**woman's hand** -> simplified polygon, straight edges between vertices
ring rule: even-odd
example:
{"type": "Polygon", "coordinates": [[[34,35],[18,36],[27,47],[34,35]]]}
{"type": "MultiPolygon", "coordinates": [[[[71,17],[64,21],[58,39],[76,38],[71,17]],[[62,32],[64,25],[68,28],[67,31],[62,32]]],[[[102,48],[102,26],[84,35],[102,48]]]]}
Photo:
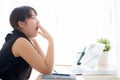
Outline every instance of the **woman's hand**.
{"type": "Polygon", "coordinates": [[[47,30],[40,25],[39,27],[40,31],[38,29],[38,33],[42,36],[49,41],[53,40],[52,39],[51,35],[47,32],[47,30]]]}

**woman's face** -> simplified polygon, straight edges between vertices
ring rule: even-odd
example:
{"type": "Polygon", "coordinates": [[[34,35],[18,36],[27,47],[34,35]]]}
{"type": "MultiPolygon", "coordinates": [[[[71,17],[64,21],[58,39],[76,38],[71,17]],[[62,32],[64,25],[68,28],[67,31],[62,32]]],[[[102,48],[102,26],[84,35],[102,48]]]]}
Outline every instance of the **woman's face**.
{"type": "Polygon", "coordinates": [[[36,17],[36,13],[35,15],[34,11],[32,11],[32,15],[31,18],[27,19],[26,20],[24,23],[24,28],[22,30],[26,35],[28,38],[36,37],[38,32],[38,29],[40,25],[38,19],[36,17]]]}

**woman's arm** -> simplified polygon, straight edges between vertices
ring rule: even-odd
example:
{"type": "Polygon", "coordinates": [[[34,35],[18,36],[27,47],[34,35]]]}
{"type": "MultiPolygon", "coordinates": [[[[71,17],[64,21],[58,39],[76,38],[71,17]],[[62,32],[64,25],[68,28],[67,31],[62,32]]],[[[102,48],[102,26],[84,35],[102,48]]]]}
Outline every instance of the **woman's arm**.
{"type": "Polygon", "coordinates": [[[33,39],[29,39],[33,42],[34,47],[36,50],[45,61],[45,55],[38,43],[37,40],[32,38],[33,39]]]}
{"type": "Polygon", "coordinates": [[[20,57],[20,56],[29,64],[34,68],[41,73],[46,74],[48,74],[52,72],[54,63],[54,43],[52,38],[48,32],[42,27],[40,25],[39,29],[40,27],[41,32],[38,33],[44,37],[44,38],[48,40],[48,47],[46,56],[45,57],[43,52],[37,43],[38,42],[34,42],[36,50],[35,48],[34,50],[34,48],[29,41],[24,38],[21,38],[17,39],[12,48],[13,54],[15,57],[20,57]]]}
{"type": "MultiPolygon", "coordinates": [[[[38,35],[39,34],[43,37],[48,40],[48,46],[47,53],[45,58],[45,62],[48,63],[46,65],[50,67],[47,67],[51,70],[53,69],[54,59],[54,44],[53,39],[49,33],[40,25],[39,26],[40,31],[38,31],[38,35]]],[[[43,53],[40,47],[36,41],[34,41],[35,46],[36,44],[36,49],[38,49],[38,53],[39,51],[43,53]]],[[[39,54],[43,56],[41,57],[44,57],[44,54],[39,54]]],[[[51,71],[51,72],[52,72],[53,71],[51,71]]]]}
{"type": "MultiPolygon", "coordinates": [[[[54,61],[54,45],[53,41],[49,41],[48,46],[46,57],[44,54],[42,50],[37,41],[38,40],[32,39],[31,38],[32,43],[33,41],[34,47],[36,50],[45,61],[48,62],[49,64],[47,65],[51,65],[51,68],[53,68],[53,67],[54,61]],[[49,63],[50,62],[48,61],[52,62],[53,62],[53,63],[49,63]],[[52,54],[51,55],[51,53],[52,53],[52,54]],[[50,59],[50,58],[51,58],[52,59],[50,59]],[[51,61],[51,60],[52,60],[53,61],[51,61]]],[[[50,68],[50,67],[49,66],[49,68],[50,68]]]]}

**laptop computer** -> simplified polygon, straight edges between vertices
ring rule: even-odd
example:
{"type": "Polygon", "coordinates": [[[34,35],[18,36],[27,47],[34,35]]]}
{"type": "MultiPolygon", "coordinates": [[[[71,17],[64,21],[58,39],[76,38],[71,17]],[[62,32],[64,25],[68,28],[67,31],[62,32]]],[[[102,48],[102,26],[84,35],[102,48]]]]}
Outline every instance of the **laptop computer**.
{"type": "Polygon", "coordinates": [[[97,67],[98,61],[102,53],[105,46],[104,44],[94,43],[95,44],[90,44],[89,46],[84,48],[82,53],[81,54],[81,55],[78,60],[76,65],[70,66],[65,67],[73,73],[76,74],[83,74],[83,72],[95,69],[96,65],[97,67]]]}

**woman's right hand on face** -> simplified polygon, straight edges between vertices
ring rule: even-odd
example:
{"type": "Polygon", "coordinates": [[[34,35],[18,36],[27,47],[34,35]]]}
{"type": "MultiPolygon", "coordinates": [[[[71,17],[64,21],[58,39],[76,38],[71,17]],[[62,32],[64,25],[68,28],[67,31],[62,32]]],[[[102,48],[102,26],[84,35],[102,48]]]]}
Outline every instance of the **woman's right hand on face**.
{"type": "Polygon", "coordinates": [[[52,40],[52,36],[49,34],[47,30],[40,25],[39,26],[40,32],[38,29],[38,33],[42,36],[49,41],[50,41],[52,40]]]}

